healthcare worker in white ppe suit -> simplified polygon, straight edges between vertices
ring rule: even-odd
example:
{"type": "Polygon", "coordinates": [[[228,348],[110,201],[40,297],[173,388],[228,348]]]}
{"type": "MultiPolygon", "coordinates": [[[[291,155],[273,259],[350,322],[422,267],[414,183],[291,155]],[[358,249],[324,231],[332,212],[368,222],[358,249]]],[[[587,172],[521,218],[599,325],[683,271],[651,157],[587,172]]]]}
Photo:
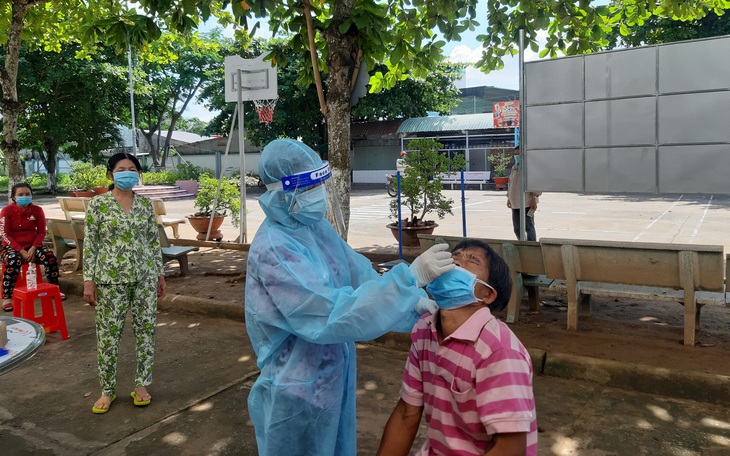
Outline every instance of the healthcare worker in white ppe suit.
{"type": "Polygon", "coordinates": [[[260,374],[253,386],[248,399],[249,413],[255,428],[259,454],[267,456],[355,456],[357,452],[356,433],[356,366],[354,342],[372,340],[389,331],[409,332],[422,312],[436,310],[435,305],[421,288],[455,266],[445,244],[437,245],[420,255],[410,266],[400,263],[382,276],[375,272],[367,258],[356,252],[343,240],[325,217],[328,207],[326,185],[330,176],[329,166],[310,147],[292,139],[277,139],[268,144],[261,153],[259,173],[268,190],[258,199],[266,218],[252,241],[248,256],[245,296],[245,312],[247,331],[256,354],[260,374]]]}

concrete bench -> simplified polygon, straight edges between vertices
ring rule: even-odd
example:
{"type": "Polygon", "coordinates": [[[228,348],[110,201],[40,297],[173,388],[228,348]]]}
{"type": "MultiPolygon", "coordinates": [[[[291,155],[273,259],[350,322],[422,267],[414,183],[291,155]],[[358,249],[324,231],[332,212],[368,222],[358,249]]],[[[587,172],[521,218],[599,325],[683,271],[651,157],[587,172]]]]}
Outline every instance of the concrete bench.
{"type": "Polygon", "coordinates": [[[47,227],[53,244],[53,248],[59,264],[66,253],[74,249],[76,250],[76,262],[74,267],[74,271],[82,270],[83,258],[84,223],[72,220],[65,220],[47,219],[47,227]]]}
{"type": "Polygon", "coordinates": [[[153,198],[152,200],[158,224],[162,224],[164,228],[165,227],[171,227],[175,239],[179,239],[179,225],[187,222],[184,218],[166,217],[167,213],[163,199],[153,198]]]}
{"type": "MultiPolygon", "coordinates": [[[[548,287],[553,282],[545,276],[541,247],[539,242],[495,239],[474,238],[487,243],[503,258],[509,267],[512,279],[512,290],[507,309],[506,320],[509,324],[519,321],[520,304],[525,291],[527,291],[530,310],[537,311],[539,304],[539,287],[548,287]]],[[[451,249],[466,238],[455,236],[443,236],[418,234],[422,250],[426,250],[436,243],[444,242],[448,243],[451,249]]]]}
{"type": "MultiPolygon", "coordinates": [[[[491,175],[491,171],[464,171],[464,184],[467,185],[472,184],[480,186],[480,191],[488,182],[491,175]]],[[[449,185],[452,190],[454,185],[461,185],[461,177],[460,172],[454,172],[450,173],[441,173],[440,177],[443,185],[449,185]]]]}
{"type": "Polygon", "coordinates": [[[577,329],[579,303],[584,316],[590,315],[590,295],[678,301],[684,305],[684,345],[695,345],[695,334],[700,315],[700,309],[703,304],[725,304],[724,268],[727,261],[721,246],[595,241],[541,238],[541,243],[546,276],[555,280],[550,289],[566,289],[568,303],[567,330],[577,329]]]}
{"type": "Polygon", "coordinates": [[[61,209],[64,213],[66,220],[70,220],[85,221],[85,213],[91,198],[81,197],[57,197],[61,209]]]}
{"type": "Polygon", "coordinates": [[[187,275],[189,270],[188,265],[188,259],[187,255],[191,252],[200,250],[198,247],[190,246],[172,246],[162,225],[158,223],[158,230],[160,239],[163,261],[163,265],[170,261],[177,260],[179,264],[181,275],[187,275]]]}

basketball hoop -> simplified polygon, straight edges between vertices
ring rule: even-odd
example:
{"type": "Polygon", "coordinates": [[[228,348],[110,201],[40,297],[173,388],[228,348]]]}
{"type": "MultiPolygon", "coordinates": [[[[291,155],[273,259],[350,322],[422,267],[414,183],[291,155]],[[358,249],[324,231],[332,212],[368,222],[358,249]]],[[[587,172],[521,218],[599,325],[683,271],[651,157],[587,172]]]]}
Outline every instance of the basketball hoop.
{"type": "Polygon", "coordinates": [[[267,99],[253,100],[256,109],[258,114],[260,123],[268,125],[273,121],[274,108],[279,98],[274,98],[272,99],[267,99]]]}

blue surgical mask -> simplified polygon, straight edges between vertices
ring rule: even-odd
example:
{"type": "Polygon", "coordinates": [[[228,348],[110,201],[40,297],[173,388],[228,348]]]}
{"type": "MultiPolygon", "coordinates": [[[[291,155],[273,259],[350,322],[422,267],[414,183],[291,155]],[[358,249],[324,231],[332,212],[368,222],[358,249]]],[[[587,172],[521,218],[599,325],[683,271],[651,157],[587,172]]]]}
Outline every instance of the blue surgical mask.
{"type": "Polygon", "coordinates": [[[15,198],[17,205],[21,207],[25,207],[29,205],[32,201],[32,196],[20,196],[15,198]]]}
{"type": "Polygon", "coordinates": [[[461,267],[458,266],[435,279],[427,286],[427,290],[431,295],[441,309],[450,310],[462,307],[482,300],[476,297],[474,293],[476,282],[481,283],[489,288],[493,289],[490,285],[476,277],[476,275],[461,267]]]}
{"type": "Polygon", "coordinates": [[[324,218],[327,208],[327,194],[324,187],[321,185],[295,195],[295,203],[291,211],[291,217],[306,225],[311,225],[320,221],[324,218]]]}
{"type": "Polygon", "coordinates": [[[115,186],[122,190],[131,190],[134,186],[138,184],[140,176],[136,171],[121,171],[113,173],[113,178],[115,186]]]}
{"type": "Polygon", "coordinates": [[[514,162],[515,166],[519,165],[520,160],[520,156],[519,155],[515,155],[514,158],[514,162]]]}

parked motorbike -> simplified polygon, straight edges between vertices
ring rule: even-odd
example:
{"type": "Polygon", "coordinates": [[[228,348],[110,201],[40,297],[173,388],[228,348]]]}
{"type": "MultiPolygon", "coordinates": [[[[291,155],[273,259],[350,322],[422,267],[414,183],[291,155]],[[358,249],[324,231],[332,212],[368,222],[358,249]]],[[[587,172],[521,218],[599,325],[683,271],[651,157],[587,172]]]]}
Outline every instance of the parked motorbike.
{"type": "Polygon", "coordinates": [[[397,179],[395,175],[390,174],[386,174],[386,186],[387,192],[389,196],[393,197],[397,196],[398,192],[397,183],[397,179]]]}

